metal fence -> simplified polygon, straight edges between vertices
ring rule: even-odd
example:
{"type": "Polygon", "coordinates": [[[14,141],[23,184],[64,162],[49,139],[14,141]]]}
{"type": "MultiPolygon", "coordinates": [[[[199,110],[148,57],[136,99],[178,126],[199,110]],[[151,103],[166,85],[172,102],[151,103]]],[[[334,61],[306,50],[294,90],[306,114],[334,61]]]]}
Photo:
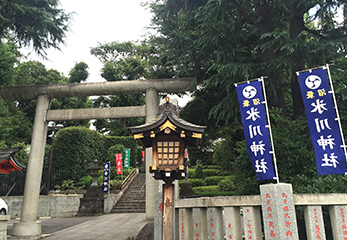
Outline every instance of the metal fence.
{"type": "MultiPolygon", "coordinates": [[[[26,169],[21,170],[23,171],[19,171],[15,170],[9,174],[0,174],[0,196],[20,196],[24,194],[24,190],[26,175],[26,169]]],[[[46,194],[46,183],[47,169],[43,169],[40,192],[42,194],[46,194]]],[[[52,171],[50,185],[50,189],[54,189],[55,183],[55,170],[53,167],[52,171]]]]}

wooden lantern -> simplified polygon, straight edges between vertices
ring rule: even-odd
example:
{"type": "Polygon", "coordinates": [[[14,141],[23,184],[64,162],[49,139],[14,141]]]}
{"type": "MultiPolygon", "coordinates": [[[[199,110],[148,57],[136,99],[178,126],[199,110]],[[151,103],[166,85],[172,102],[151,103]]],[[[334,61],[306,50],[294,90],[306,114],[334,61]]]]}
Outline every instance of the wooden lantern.
{"type": "Polygon", "coordinates": [[[184,163],[184,151],[186,147],[192,147],[199,148],[201,143],[205,126],[199,126],[180,119],[175,105],[171,104],[168,97],[166,99],[166,103],[160,106],[158,116],[153,122],[138,126],[129,128],[133,134],[135,139],[145,148],[152,147],[153,153],[153,165],[148,167],[149,172],[154,174],[153,177],[158,180],[160,179],[166,182],[171,182],[176,179],[183,179],[186,175],[188,170],[187,167],[184,163]]]}

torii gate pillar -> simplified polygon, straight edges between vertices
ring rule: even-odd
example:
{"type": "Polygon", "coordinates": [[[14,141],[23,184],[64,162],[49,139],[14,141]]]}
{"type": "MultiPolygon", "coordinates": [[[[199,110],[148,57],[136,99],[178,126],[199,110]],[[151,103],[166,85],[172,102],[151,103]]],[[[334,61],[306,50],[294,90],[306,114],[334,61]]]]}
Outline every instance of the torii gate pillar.
{"type": "MultiPolygon", "coordinates": [[[[145,160],[146,178],[146,220],[154,220],[155,202],[155,197],[158,192],[159,186],[159,182],[154,179],[151,174],[147,171],[148,167],[153,165],[152,152],[152,148],[146,148],[145,160]]],[[[158,92],[155,88],[151,88],[146,90],[146,123],[151,122],[156,119],[159,108],[159,99],[158,92]]]]}
{"type": "Polygon", "coordinates": [[[31,148],[29,156],[25,185],[22,209],[21,219],[20,223],[14,223],[12,233],[15,236],[36,236],[41,235],[41,221],[35,221],[37,216],[39,197],[44,155],[47,130],[47,124],[45,119],[45,115],[50,105],[50,98],[46,95],[41,95],[37,97],[37,102],[31,143],[31,148]]]}
{"type": "MultiPolygon", "coordinates": [[[[112,82],[49,85],[31,86],[3,87],[0,92],[2,99],[9,101],[38,99],[37,103],[28,165],[26,179],[20,222],[14,224],[12,231],[12,235],[16,237],[31,237],[41,235],[41,223],[36,221],[38,209],[38,205],[43,164],[47,126],[48,121],[81,120],[110,118],[108,119],[139,117],[146,117],[146,122],[150,122],[156,119],[159,107],[159,101],[158,92],[166,92],[170,93],[186,91],[196,79],[192,78],[178,78],[176,79],[163,79],[139,80],[112,82]],[[57,98],[111,95],[143,94],[146,93],[146,106],[103,108],[49,110],[50,99],[57,98]]],[[[154,198],[158,194],[159,184],[147,172],[146,179],[146,219],[154,219],[154,198]]],[[[152,165],[152,151],[148,150],[146,156],[146,166],[152,165]]]]}

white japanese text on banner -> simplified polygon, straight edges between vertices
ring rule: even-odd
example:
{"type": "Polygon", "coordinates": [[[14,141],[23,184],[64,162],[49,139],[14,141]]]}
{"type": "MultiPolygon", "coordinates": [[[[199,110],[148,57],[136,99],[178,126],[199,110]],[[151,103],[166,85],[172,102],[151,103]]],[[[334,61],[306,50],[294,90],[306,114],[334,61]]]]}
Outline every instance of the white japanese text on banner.
{"type": "Polygon", "coordinates": [[[124,167],[125,169],[129,169],[130,161],[130,149],[125,149],[124,152],[124,167]]]}
{"type": "Polygon", "coordinates": [[[258,179],[258,180],[273,179],[275,178],[272,159],[271,149],[271,145],[269,137],[268,125],[267,122],[261,83],[260,81],[252,81],[236,85],[237,94],[240,107],[242,121],[248,152],[258,179]]]}
{"type": "Polygon", "coordinates": [[[104,169],[103,180],[103,184],[102,189],[103,193],[108,193],[109,191],[109,182],[110,170],[109,172],[110,168],[110,162],[106,162],[105,164],[104,162],[104,169]]]}
{"type": "Polygon", "coordinates": [[[116,155],[115,153],[116,167],[116,173],[117,175],[122,174],[122,153],[117,153],[116,155]]]}
{"type": "Polygon", "coordinates": [[[318,175],[335,174],[346,174],[346,160],[338,121],[335,110],[329,83],[327,76],[326,69],[321,68],[315,70],[304,72],[298,74],[299,83],[305,107],[308,124],[312,143],[314,148],[318,175]]]}

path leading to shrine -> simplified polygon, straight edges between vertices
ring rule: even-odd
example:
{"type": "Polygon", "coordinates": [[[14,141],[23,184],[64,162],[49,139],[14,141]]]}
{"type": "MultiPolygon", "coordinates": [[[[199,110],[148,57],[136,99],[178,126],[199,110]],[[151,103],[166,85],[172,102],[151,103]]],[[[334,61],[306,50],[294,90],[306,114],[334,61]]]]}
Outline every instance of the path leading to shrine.
{"type": "MultiPolygon", "coordinates": [[[[62,240],[60,239],[69,240],[111,240],[125,240],[130,236],[135,236],[147,222],[145,219],[145,213],[123,213],[119,214],[107,214],[99,216],[89,217],[61,218],[54,218],[42,219],[42,234],[41,239],[48,240],[62,240]]],[[[12,226],[15,221],[10,219],[7,230],[9,235],[11,234],[12,226]]],[[[13,239],[9,236],[8,236],[8,239],[13,239]]]]}

